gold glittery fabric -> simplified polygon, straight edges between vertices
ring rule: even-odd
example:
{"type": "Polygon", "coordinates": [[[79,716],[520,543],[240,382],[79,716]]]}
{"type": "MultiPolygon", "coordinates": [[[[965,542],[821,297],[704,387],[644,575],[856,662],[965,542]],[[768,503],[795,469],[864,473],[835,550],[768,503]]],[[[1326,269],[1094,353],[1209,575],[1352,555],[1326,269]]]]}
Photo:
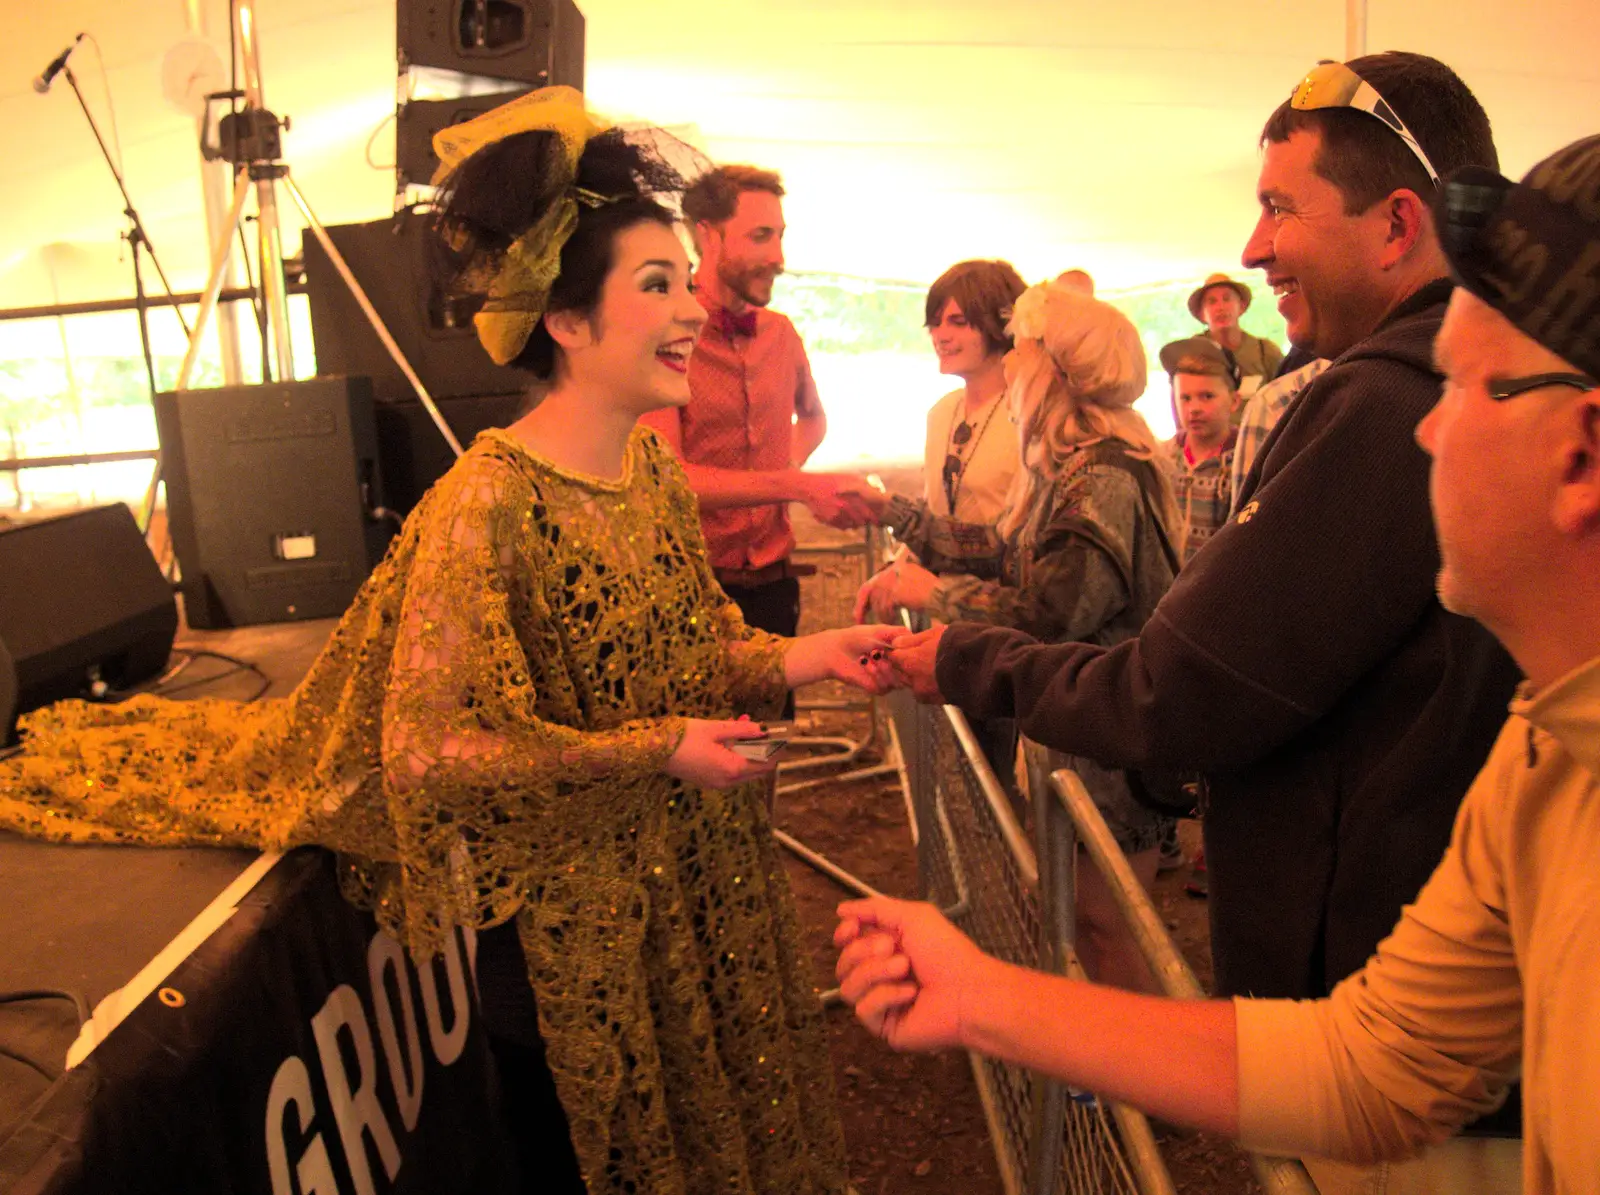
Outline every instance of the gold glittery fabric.
{"type": "Polygon", "coordinates": [[[27,717],[27,752],[0,765],[0,825],[55,839],[276,847],[317,842],[348,854],[347,874],[388,928],[426,950],[452,921],[484,926],[516,916],[536,995],[548,1057],[590,1191],[665,1195],[842,1193],[846,1172],[819,1007],[759,787],[698,791],[661,772],[682,733],[682,717],[763,713],[783,696],[781,641],[745,627],[706,568],[695,502],[668,450],[642,428],[631,439],[621,482],[576,476],[535,457],[506,433],[487,432],[421,503],[294,695],[260,705],[140,698],[110,708],[69,701],[27,717]]]}

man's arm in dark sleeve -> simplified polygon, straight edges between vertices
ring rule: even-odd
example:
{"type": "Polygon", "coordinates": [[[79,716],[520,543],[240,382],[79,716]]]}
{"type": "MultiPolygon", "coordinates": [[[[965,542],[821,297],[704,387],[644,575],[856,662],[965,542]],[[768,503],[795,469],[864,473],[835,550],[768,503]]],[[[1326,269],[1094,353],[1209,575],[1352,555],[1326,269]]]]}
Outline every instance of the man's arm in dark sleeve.
{"type": "Polygon", "coordinates": [[[1272,451],[1293,454],[1281,467],[1269,457],[1253,499],[1186,567],[1139,636],[1109,650],[1082,644],[1042,645],[1014,631],[955,624],[943,635],[935,675],[944,697],[978,717],[1015,716],[1029,738],[1118,767],[1160,766],[1222,772],[1250,764],[1328,712],[1357,680],[1396,649],[1432,602],[1438,558],[1427,498],[1428,464],[1411,432],[1433,399],[1414,371],[1396,363],[1368,361],[1331,370],[1295,406],[1272,451]]]}

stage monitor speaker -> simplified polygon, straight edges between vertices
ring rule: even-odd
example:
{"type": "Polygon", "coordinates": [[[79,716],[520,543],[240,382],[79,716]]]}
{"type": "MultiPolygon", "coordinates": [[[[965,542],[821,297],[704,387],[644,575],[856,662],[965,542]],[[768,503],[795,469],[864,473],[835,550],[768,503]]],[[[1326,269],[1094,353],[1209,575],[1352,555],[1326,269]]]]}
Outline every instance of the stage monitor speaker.
{"type": "MultiPolygon", "coordinates": [[[[327,232],[413,369],[433,398],[515,392],[526,385],[530,374],[494,364],[482,347],[471,321],[472,312],[447,298],[428,270],[431,235],[428,216],[408,210],[392,218],[369,223],[328,227],[327,232]]],[[[313,337],[319,374],[370,377],[376,399],[412,399],[415,392],[387,352],[318,240],[306,235],[303,246],[313,337]]]]}
{"type": "Polygon", "coordinates": [[[172,588],[161,573],[127,505],[115,504],[10,528],[0,532],[0,742],[12,737],[16,716],[63,698],[101,696],[108,690],[125,689],[158,674],[166,663],[177,631],[178,617],[172,588]]]}
{"type": "Polygon", "coordinates": [[[180,564],[187,625],[207,629],[341,615],[381,555],[394,528],[370,516],[381,494],[369,380],[357,377],[162,393],[156,399],[157,426],[164,459],[170,528],[180,564]]]}
{"type": "Polygon", "coordinates": [[[526,88],[456,99],[409,101],[398,106],[396,118],[396,169],[401,185],[428,185],[440,164],[432,143],[433,135],[443,129],[472,119],[526,93],[526,88]]]}
{"type": "Polygon", "coordinates": [[[533,88],[562,84],[583,90],[586,23],[574,0],[397,0],[397,47],[400,69],[427,67],[530,84],[533,88]]]}
{"type": "MultiPolygon", "coordinates": [[[[375,408],[379,455],[385,488],[385,505],[403,515],[409,513],[431,485],[454,464],[454,455],[419,400],[404,402],[378,402],[375,408]]],[[[436,401],[442,415],[464,447],[469,446],[476,435],[487,428],[507,426],[519,417],[529,399],[523,392],[513,394],[448,398],[436,401]]]]}

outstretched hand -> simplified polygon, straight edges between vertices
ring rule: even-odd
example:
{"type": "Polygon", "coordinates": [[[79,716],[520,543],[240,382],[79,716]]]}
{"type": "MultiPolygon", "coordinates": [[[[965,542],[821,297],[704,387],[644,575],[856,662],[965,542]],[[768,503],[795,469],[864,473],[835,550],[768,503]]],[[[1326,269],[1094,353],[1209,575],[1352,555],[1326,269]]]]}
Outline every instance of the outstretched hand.
{"type": "Polygon", "coordinates": [[[917,700],[925,703],[940,704],[944,702],[935,677],[935,668],[939,646],[946,627],[940,624],[925,631],[907,635],[895,642],[889,654],[889,659],[900,683],[910,687],[917,700]]]}
{"type": "Polygon", "coordinates": [[[864,479],[848,474],[806,473],[807,489],[803,499],[809,511],[818,521],[835,528],[848,530],[876,521],[883,500],[864,479]]]}
{"type": "Polygon", "coordinates": [[[745,716],[735,720],[686,719],[684,736],[662,769],[669,775],[699,787],[716,789],[730,787],[766,776],[776,770],[776,761],[752,761],[729,749],[725,744],[731,740],[759,737],[764,733],[761,725],[745,716]]]}
{"type": "Polygon", "coordinates": [[[853,1007],[861,1024],[896,1050],[928,1051],[962,1046],[964,1026],[992,971],[1001,964],[985,955],[931,905],[879,897],[840,904],[834,942],[841,952],[836,968],[842,998],[853,1007]]]}
{"type": "Polygon", "coordinates": [[[914,561],[900,560],[887,566],[867,581],[858,592],[854,606],[854,618],[858,623],[863,621],[869,611],[882,622],[896,621],[895,610],[900,606],[919,612],[927,608],[938,585],[937,576],[914,561]]]}
{"type": "Polygon", "coordinates": [[[902,683],[889,660],[891,646],[909,633],[901,626],[853,626],[818,633],[793,640],[785,656],[785,675],[791,687],[826,679],[841,680],[874,695],[885,693],[902,683]]]}

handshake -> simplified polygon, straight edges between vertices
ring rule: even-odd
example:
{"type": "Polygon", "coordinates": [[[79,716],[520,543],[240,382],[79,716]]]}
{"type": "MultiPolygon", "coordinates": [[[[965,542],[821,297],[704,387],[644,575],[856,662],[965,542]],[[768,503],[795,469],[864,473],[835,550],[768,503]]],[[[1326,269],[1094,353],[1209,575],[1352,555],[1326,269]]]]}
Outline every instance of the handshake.
{"type": "Polygon", "coordinates": [[[863,477],[845,473],[803,473],[799,474],[801,488],[797,497],[817,520],[831,527],[846,530],[881,521],[888,502],[888,494],[863,477]]]}

